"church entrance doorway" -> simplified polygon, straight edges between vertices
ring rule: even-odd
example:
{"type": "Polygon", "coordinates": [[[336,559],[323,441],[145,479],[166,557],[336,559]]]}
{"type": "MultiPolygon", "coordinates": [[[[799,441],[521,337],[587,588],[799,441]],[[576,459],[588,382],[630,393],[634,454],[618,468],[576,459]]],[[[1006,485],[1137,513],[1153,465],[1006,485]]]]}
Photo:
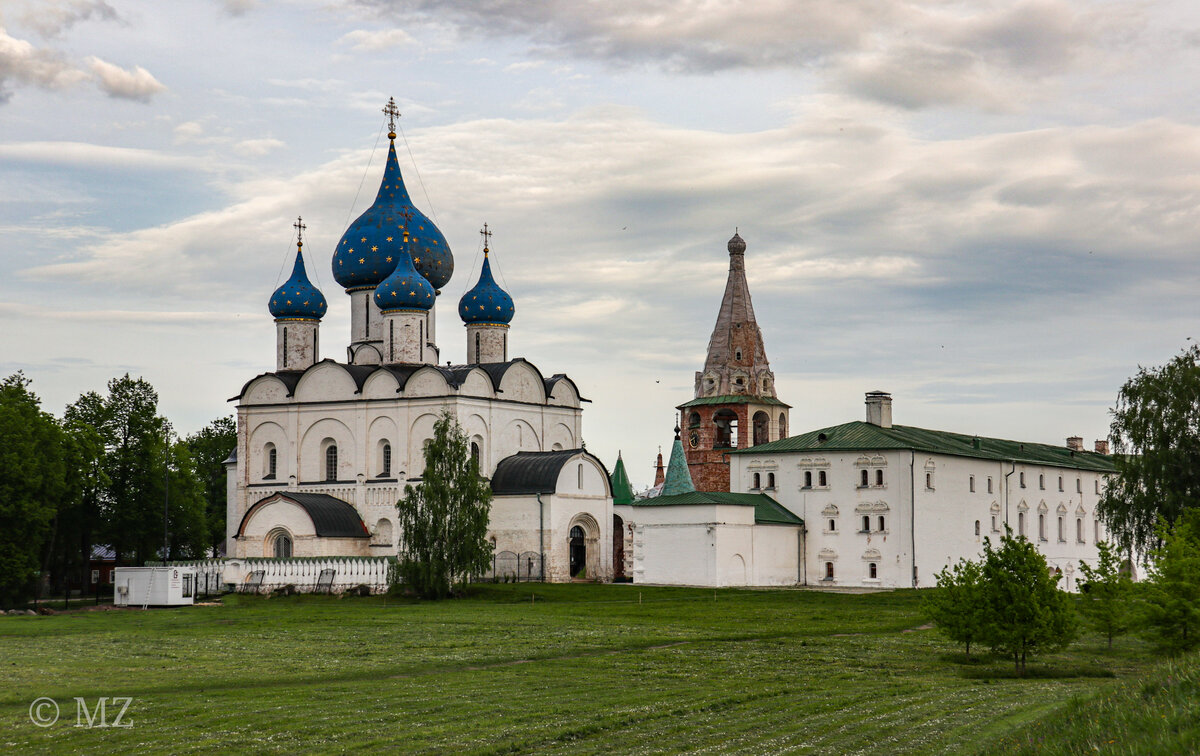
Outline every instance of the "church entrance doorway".
{"type": "Polygon", "coordinates": [[[574,578],[585,577],[586,557],[585,532],[581,526],[575,524],[570,531],[570,546],[569,550],[570,562],[570,576],[574,578]]]}
{"type": "Polygon", "coordinates": [[[624,569],[624,526],[623,519],[618,515],[613,514],[613,579],[615,582],[624,581],[626,577],[624,569]]]}

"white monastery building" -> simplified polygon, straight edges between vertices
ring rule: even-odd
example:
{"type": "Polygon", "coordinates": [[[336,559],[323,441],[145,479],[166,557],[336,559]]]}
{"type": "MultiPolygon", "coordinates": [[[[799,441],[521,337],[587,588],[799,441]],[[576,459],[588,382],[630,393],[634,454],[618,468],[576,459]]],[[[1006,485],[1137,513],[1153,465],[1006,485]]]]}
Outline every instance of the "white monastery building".
{"type": "Polygon", "coordinates": [[[695,398],[679,406],[680,423],[665,480],[642,497],[634,498],[620,462],[612,480],[617,514],[623,521],[624,566],[637,582],[711,586],[744,585],[797,585],[869,588],[930,587],[942,567],[981,556],[984,537],[997,543],[1007,528],[1033,542],[1061,577],[1060,587],[1077,591],[1080,562],[1096,563],[1098,542],[1107,534],[1095,511],[1108,475],[1114,472],[1105,441],[1096,441],[1096,452],[1084,451],[1081,437],[1071,437],[1063,447],[1003,440],[892,424],[892,396],[879,391],[866,394],[866,419],[787,437],[788,406],[778,399],[745,278],[745,242],[736,233],[729,243],[729,277],[702,373],[697,373],[695,398]]]}
{"type": "MultiPolygon", "coordinates": [[[[397,162],[393,121],[386,165],[376,200],[344,233],[332,257],[333,276],[350,298],[351,332],[344,362],[321,358],[319,330],[328,303],[306,276],[301,237],[292,276],[272,295],[269,308],[277,327],[276,369],[249,380],[237,396],[238,446],[227,462],[227,549],[229,557],[384,556],[397,554],[395,506],[407,482],[418,482],[424,468],[423,449],[441,412],[451,412],[469,437],[471,450],[494,491],[490,527],[499,567],[537,579],[612,578],[612,498],[608,474],[602,462],[582,448],[582,398],[576,384],[564,374],[545,375],[525,359],[510,357],[509,326],[515,311],[513,300],[493,279],[486,226],[484,230],[484,259],[478,283],[457,303],[465,328],[465,362],[442,362],[434,315],[444,286],[453,275],[454,259],[441,231],[411,203],[397,162]]],[[[399,115],[389,101],[388,116],[399,115]]]]}

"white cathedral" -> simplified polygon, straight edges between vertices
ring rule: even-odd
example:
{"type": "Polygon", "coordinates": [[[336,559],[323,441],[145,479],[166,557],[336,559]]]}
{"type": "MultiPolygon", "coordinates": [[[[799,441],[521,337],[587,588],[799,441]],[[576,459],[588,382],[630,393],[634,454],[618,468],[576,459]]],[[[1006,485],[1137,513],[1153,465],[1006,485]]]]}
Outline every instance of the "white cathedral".
{"type": "Polygon", "coordinates": [[[332,257],[333,275],[351,300],[351,333],[345,362],[320,358],[320,323],[328,304],[306,275],[300,237],[292,276],[271,296],[269,308],[277,327],[276,369],[247,381],[237,397],[237,446],[227,463],[227,551],[229,557],[386,556],[396,555],[395,505],[407,482],[418,482],[424,468],[423,448],[439,415],[450,411],[469,437],[471,449],[494,492],[489,531],[502,570],[530,580],[610,579],[612,570],[612,492],[604,463],[583,448],[581,394],[575,383],[564,374],[545,375],[533,363],[510,355],[509,335],[515,304],[493,278],[485,229],[484,259],[478,283],[459,300],[458,310],[465,327],[465,362],[442,361],[434,322],[438,301],[455,268],[452,253],[441,231],[410,200],[397,162],[393,122],[386,165],[376,200],[344,233],[332,257]]]}

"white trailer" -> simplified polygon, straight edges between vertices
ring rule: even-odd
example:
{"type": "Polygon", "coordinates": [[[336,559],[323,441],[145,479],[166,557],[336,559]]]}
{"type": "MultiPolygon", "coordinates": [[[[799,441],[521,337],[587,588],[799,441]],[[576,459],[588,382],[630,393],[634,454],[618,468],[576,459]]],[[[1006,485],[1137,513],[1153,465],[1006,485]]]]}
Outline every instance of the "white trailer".
{"type": "Polygon", "coordinates": [[[195,583],[195,572],[193,567],[116,567],[114,571],[114,603],[118,606],[171,606],[190,605],[194,603],[195,583]]]}

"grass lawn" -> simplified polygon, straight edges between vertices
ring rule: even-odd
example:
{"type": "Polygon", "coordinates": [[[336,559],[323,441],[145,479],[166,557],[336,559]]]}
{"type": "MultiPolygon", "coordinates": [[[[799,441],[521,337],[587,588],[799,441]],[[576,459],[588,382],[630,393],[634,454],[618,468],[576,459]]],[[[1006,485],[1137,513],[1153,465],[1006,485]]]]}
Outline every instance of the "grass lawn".
{"type": "Polygon", "coordinates": [[[963,663],[960,651],[920,625],[919,596],[912,590],[856,596],[797,591],[701,590],[602,585],[497,585],[483,587],[470,599],[431,603],[307,596],[286,598],[226,597],[224,606],[72,613],[53,617],[0,617],[0,745],[6,752],[334,752],[357,749],[468,753],[652,753],[688,750],[851,754],[974,753],[1067,706],[1073,697],[1112,690],[1149,669],[1153,660],[1139,641],[1122,639],[1110,653],[1098,637],[1087,636],[1066,651],[1031,663],[1031,679],[1011,679],[1008,661],[963,663]],[[98,696],[130,696],[129,728],[76,728],[76,696],[94,705],[98,696]],[[41,729],[30,722],[29,704],[40,695],[56,699],[63,713],[57,724],[41,729]]]}

